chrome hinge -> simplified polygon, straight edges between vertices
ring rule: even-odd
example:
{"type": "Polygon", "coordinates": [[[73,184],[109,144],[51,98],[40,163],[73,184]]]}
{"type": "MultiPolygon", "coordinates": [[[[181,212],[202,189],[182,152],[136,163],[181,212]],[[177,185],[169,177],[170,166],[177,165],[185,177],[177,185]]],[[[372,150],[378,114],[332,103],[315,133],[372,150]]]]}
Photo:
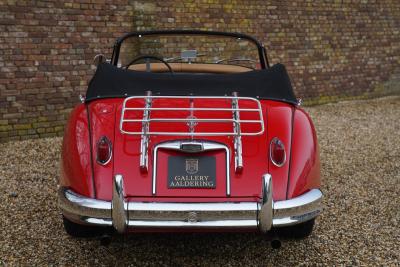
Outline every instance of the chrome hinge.
{"type": "Polygon", "coordinates": [[[81,94],[79,94],[79,99],[81,103],[84,103],[85,101],[85,96],[81,94]]]}
{"type": "Polygon", "coordinates": [[[303,101],[302,98],[297,98],[297,106],[301,106],[303,101]]]}

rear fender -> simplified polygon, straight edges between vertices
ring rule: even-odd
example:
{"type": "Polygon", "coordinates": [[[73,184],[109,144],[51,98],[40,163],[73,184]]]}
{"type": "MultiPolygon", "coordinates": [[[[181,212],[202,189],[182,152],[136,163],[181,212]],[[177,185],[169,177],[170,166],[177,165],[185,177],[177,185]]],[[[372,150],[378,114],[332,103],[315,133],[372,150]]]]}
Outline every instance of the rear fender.
{"type": "Polygon", "coordinates": [[[103,99],[101,100],[90,102],[88,106],[92,139],[93,166],[94,182],[96,198],[102,200],[110,200],[112,197],[112,183],[115,154],[115,148],[114,150],[115,142],[114,134],[115,124],[115,112],[117,103],[121,101],[117,99],[103,99]],[[97,143],[102,137],[106,137],[111,141],[112,147],[112,153],[111,160],[104,165],[97,162],[96,158],[97,152],[97,143]]]}
{"type": "Polygon", "coordinates": [[[268,135],[267,140],[263,141],[267,143],[267,149],[265,152],[265,157],[268,158],[268,170],[272,177],[273,189],[273,199],[276,201],[286,199],[287,188],[289,169],[289,163],[287,159],[283,166],[278,167],[273,164],[270,158],[270,143],[273,138],[279,138],[284,144],[286,152],[286,159],[290,158],[291,150],[292,126],[293,106],[291,105],[275,101],[268,101],[267,116],[267,123],[268,135]]]}
{"type": "Polygon", "coordinates": [[[316,133],[314,126],[308,114],[301,109],[296,109],[294,113],[293,124],[292,149],[291,150],[290,166],[287,196],[287,200],[298,196],[314,188],[320,188],[320,164],[319,151],[316,133]]]}
{"type": "Polygon", "coordinates": [[[69,187],[77,193],[89,197],[94,197],[94,187],[92,173],[92,165],[90,147],[90,137],[88,123],[88,116],[86,106],[85,104],[80,104],[74,108],[70,115],[68,122],[65,129],[62,147],[62,151],[60,181],[61,186],[69,187]]]}

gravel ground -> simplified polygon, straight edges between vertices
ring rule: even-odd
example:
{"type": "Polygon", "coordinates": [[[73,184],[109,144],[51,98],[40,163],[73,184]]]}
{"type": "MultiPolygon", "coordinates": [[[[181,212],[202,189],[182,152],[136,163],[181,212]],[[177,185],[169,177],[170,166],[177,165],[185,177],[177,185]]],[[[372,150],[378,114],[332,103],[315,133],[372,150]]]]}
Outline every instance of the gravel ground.
{"type": "Polygon", "coordinates": [[[273,250],[263,236],[258,234],[138,234],[125,237],[117,236],[108,248],[101,246],[97,240],[73,239],[64,232],[56,201],[56,192],[61,138],[56,138],[5,143],[0,145],[0,266],[30,265],[61,265],[150,266],[155,265],[194,266],[257,266],[276,265],[285,266],[302,264],[309,265],[365,265],[400,266],[400,232],[399,228],[400,214],[400,96],[372,100],[344,102],[308,108],[317,128],[321,150],[323,185],[325,210],[318,220],[312,236],[304,240],[287,240],[280,250],[273,250]]]}

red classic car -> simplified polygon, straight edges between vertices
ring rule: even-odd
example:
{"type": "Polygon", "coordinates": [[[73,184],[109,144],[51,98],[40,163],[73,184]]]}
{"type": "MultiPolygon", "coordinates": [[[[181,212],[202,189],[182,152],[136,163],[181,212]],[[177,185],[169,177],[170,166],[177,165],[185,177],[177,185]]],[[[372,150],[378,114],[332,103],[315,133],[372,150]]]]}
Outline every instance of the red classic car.
{"type": "Polygon", "coordinates": [[[132,32],[116,40],[110,61],[98,56],[97,70],[89,84],[86,95],[71,113],[63,141],[60,184],[58,195],[66,232],[73,236],[90,236],[94,234],[115,232],[122,233],[148,231],[222,231],[253,230],[276,235],[284,233],[297,237],[309,236],[313,228],[315,217],[321,212],[320,165],[316,133],[312,122],[295,97],[288,74],[282,64],[269,65],[265,48],[255,39],[245,34],[204,31],[164,31],[132,32]]]}

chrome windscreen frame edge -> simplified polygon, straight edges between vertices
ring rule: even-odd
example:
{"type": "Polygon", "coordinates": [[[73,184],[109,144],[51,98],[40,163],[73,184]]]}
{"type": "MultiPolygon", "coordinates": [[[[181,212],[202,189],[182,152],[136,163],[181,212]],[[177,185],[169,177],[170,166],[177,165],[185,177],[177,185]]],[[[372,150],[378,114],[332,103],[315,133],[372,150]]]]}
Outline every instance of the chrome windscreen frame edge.
{"type": "Polygon", "coordinates": [[[194,141],[186,140],[181,140],[179,141],[169,141],[157,144],[154,149],[153,158],[153,162],[152,185],[152,194],[156,196],[157,174],[157,157],[159,149],[164,149],[178,151],[182,151],[182,144],[193,144],[198,145],[202,147],[202,151],[200,152],[219,150],[225,150],[226,158],[226,195],[230,197],[230,168],[229,170],[230,164],[230,152],[227,146],[216,142],[205,141],[201,141],[193,140],[194,141]]]}

